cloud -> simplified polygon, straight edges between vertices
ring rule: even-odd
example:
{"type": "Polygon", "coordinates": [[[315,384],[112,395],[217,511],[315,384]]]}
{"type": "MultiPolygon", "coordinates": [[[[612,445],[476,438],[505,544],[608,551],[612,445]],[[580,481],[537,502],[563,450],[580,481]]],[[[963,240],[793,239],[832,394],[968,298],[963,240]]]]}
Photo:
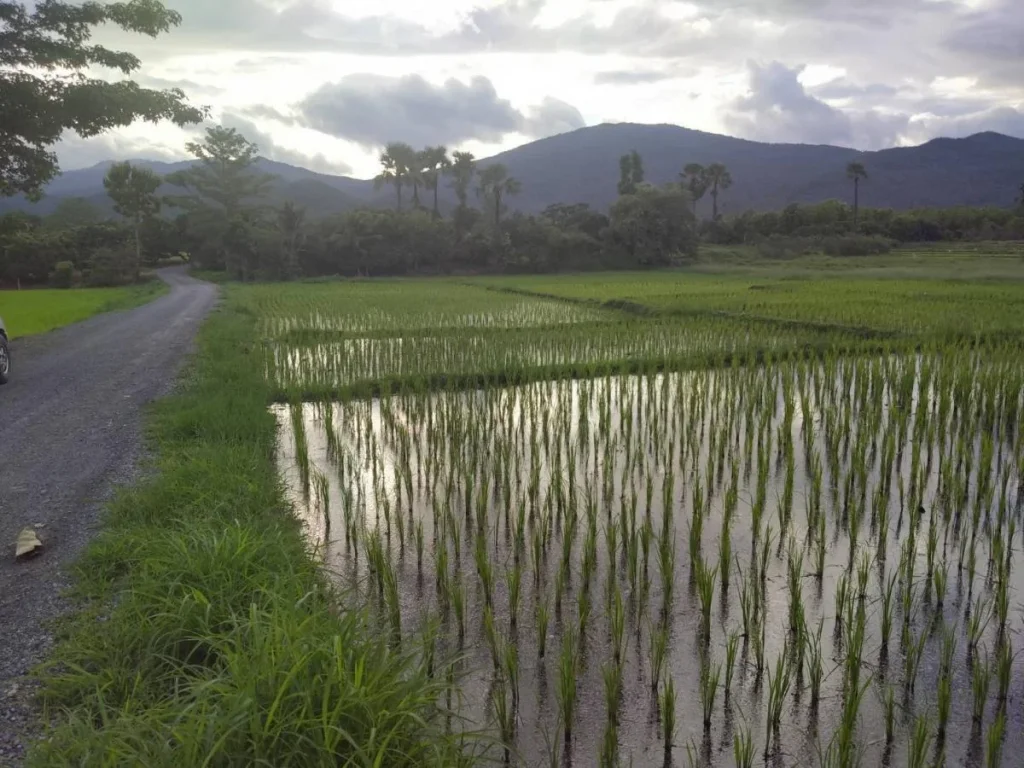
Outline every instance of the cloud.
{"type": "Polygon", "coordinates": [[[910,138],[921,141],[941,136],[960,138],[987,131],[992,131],[1019,138],[1024,138],[1024,110],[1008,106],[994,107],[971,113],[952,116],[925,115],[914,119],[910,127],[910,138]]]}
{"type": "Polygon", "coordinates": [[[596,73],[593,79],[596,85],[632,85],[656,83],[673,77],[670,73],[648,69],[641,69],[639,70],[607,70],[596,73]]]}
{"type": "Polygon", "coordinates": [[[571,105],[550,97],[524,114],[498,95],[491,81],[486,77],[476,76],[466,83],[454,78],[436,86],[417,74],[394,78],[370,74],[352,74],[336,82],[322,85],[295,106],[300,124],[334,136],[350,140],[366,148],[380,147],[389,141],[404,140],[416,146],[435,144],[457,144],[470,139],[493,144],[512,132],[536,137],[581,127],[585,124],[581,114],[571,105]]]}
{"type": "Polygon", "coordinates": [[[874,149],[894,145],[907,125],[907,115],[881,113],[877,110],[847,111],[832,106],[808,93],[798,78],[804,67],[789,68],[777,61],[764,65],[748,61],[749,86],[747,94],[735,100],[725,118],[726,124],[738,134],[747,138],[776,142],[797,142],[817,144],[836,144],[864,149],[874,149]]]}
{"type": "Polygon", "coordinates": [[[965,56],[975,67],[978,74],[998,84],[1013,84],[1019,86],[1024,79],[1024,13],[1018,0],[997,0],[981,10],[967,14],[952,26],[942,42],[948,50],[965,56]]]}
{"type": "Polygon", "coordinates": [[[346,175],[352,173],[352,168],[346,162],[330,159],[321,153],[309,154],[283,146],[276,142],[268,132],[258,127],[256,123],[239,115],[229,112],[222,115],[221,124],[229,128],[234,128],[249,141],[258,145],[260,155],[268,159],[302,167],[316,172],[339,175],[346,175]]]}
{"type": "Polygon", "coordinates": [[[545,98],[540,104],[529,109],[522,124],[521,132],[532,137],[541,138],[580,129],[586,125],[584,118],[578,109],[570,104],[550,96],[545,98]]]}

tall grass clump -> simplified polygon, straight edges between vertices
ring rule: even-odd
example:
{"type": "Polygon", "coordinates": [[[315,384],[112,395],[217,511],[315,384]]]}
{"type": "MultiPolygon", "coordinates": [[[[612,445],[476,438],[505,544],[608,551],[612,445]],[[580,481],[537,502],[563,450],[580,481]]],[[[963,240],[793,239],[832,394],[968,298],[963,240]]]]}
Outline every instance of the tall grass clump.
{"type": "Polygon", "coordinates": [[[377,764],[394,766],[467,765],[474,761],[457,736],[446,735],[442,705],[443,686],[430,676],[421,649],[394,648],[389,632],[355,595],[336,595],[328,588],[309,554],[298,523],[284,503],[275,468],[275,420],[266,407],[272,396],[254,340],[259,337],[253,313],[240,309],[239,292],[231,288],[225,304],[200,332],[193,374],[180,392],[158,403],[150,417],[156,471],[117,497],[105,514],[103,528],[76,565],[77,591],[83,610],[69,622],[43,676],[43,701],[53,726],[46,740],[36,744],[27,760],[33,766],[70,766],[101,762],[131,765],[302,765],[377,764]],[[96,614],[104,614],[103,632],[97,632],[96,614]]]}

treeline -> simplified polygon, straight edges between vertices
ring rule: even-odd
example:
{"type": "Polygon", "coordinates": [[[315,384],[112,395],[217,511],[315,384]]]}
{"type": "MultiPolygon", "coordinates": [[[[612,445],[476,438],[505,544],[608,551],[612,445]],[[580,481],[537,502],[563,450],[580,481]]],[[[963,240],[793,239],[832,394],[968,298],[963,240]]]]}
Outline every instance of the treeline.
{"type": "Polygon", "coordinates": [[[816,204],[801,205],[793,204],[778,212],[748,212],[702,223],[702,239],[712,242],[732,244],[755,243],[772,238],[823,238],[854,235],[887,239],[899,243],[950,241],[1013,240],[1024,239],[1024,205],[1013,209],[993,207],[962,207],[898,211],[876,208],[860,208],[857,222],[852,207],[840,201],[831,200],[816,204]]]}
{"type": "Polygon", "coordinates": [[[187,255],[200,269],[225,270],[239,279],[286,279],[332,275],[369,276],[463,272],[528,272],[667,266],[696,256],[697,231],[689,193],[675,185],[658,188],[643,184],[621,196],[606,215],[583,205],[553,205],[538,215],[508,214],[508,201],[521,187],[501,163],[478,167],[474,155],[434,146],[418,152],[402,142],[390,144],[381,155],[382,171],[376,182],[395,189],[395,210],[360,209],[313,220],[290,202],[276,209],[264,202],[274,177],[256,170],[257,147],[232,128],[208,128],[204,141],[186,145],[197,161],[189,168],[162,178],[145,169],[118,162],[110,171],[104,184],[120,219],[107,222],[86,200],[69,201],[45,220],[16,212],[0,219],[0,282],[23,284],[37,283],[110,285],[134,280],[141,268],[168,257],[187,255]],[[448,183],[459,202],[447,217],[439,209],[438,186],[448,183]],[[158,196],[162,183],[181,189],[180,194],[158,196]]]}
{"type": "Polygon", "coordinates": [[[147,169],[124,163],[113,164],[104,183],[116,220],[85,199],[67,199],[45,219],[16,211],[0,218],[0,285],[115,285],[137,280],[141,270],[172,257],[188,258],[201,268],[227,271],[240,280],[329,276],[518,272],[656,267],[682,263],[695,257],[699,242],[754,245],[766,258],[816,252],[847,256],[885,252],[895,243],[1024,239],[1024,202],[1016,209],[962,207],[903,211],[859,207],[860,184],[869,178],[864,167],[853,162],[845,170],[852,183],[853,205],[834,200],[812,205],[793,204],[781,211],[718,216],[719,199],[734,183],[725,165],[685,165],[676,183],[658,187],[645,182],[642,157],[635,150],[620,157],[619,197],[606,214],[582,204],[556,204],[536,215],[508,211],[510,201],[522,186],[501,163],[479,165],[471,153],[429,147],[418,151],[403,143],[390,143],[380,155],[381,171],[375,183],[394,188],[394,210],[360,209],[314,219],[290,202],[276,208],[265,201],[275,177],[257,171],[257,147],[233,129],[212,127],[202,141],[186,145],[197,161],[189,168],[162,178],[147,169]],[[695,204],[706,195],[712,200],[713,218],[698,222],[695,204]],[[456,206],[442,206],[439,191],[443,184],[454,192],[456,206]]]}

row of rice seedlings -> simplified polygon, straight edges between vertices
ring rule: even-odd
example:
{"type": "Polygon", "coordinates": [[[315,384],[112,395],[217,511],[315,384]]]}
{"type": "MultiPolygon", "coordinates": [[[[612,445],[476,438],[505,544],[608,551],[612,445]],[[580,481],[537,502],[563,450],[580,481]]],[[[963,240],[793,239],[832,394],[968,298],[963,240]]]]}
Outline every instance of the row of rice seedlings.
{"type": "MultiPolygon", "coordinates": [[[[566,596],[578,600],[576,646],[587,643],[591,585],[602,568],[612,667],[621,675],[627,625],[648,629],[652,688],[660,687],[672,629],[678,508],[689,521],[689,563],[699,607],[701,645],[708,646],[715,628],[710,618],[716,583],[726,606],[734,559],[743,632],[727,631],[725,697],[730,695],[740,639],[753,650],[756,683],[765,667],[766,623],[779,621],[766,600],[767,575],[777,558],[784,563],[790,647],[768,674],[769,734],[782,719],[779,691],[807,683],[816,707],[824,675],[820,614],[810,617],[803,595],[803,540],[813,549],[817,579],[824,575],[824,556],[841,534],[850,542],[834,598],[838,643],[845,648],[844,681],[858,690],[867,632],[864,608],[870,587],[868,559],[852,556],[863,535],[874,539],[874,554],[901,547],[900,566],[887,576],[880,557],[882,654],[887,651],[897,603],[902,609],[905,689],[914,689],[927,632],[912,632],[924,584],[924,609],[938,621],[946,596],[947,541],[969,553],[1014,531],[1015,504],[1009,491],[1018,466],[1008,459],[1018,439],[995,409],[991,411],[1000,439],[986,442],[989,468],[966,440],[991,409],[983,396],[975,409],[949,408],[941,422],[934,419],[944,406],[910,400],[911,408],[889,410],[871,405],[876,399],[900,401],[921,371],[901,362],[827,360],[820,369],[810,364],[767,370],[695,374],[684,388],[677,377],[641,377],[628,384],[611,380],[525,387],[516,391],[483,390],[478,408],[467,411],[458,397],[399,396],[371,407],[351,405],[359,418],[340,419],[337,453],[366,456],[339,469],[343,485],[358,489],[343,512],[379,531],[380,552],[403,554],[403,528],[416,510],[417,574],[422,568],[421,541],[433,547],[437,606],[455,614],[460,643],[467,632],[462,540],[473,534],[472,557],[479,593],[490,610],[494,649],[502,644],[493,616],[499,597],[509,609],[509,632],[523,618],[519,609],[522,583],[534,585],[538,654],[542,659],[549,631],[548,600],[554,597],[556,617],[566,596]],[[732,542],[746,464],[758,468],[749,508],[749,557],[732,542]],[[810,464],[805,526],[786,509],[800,467],[810,464]],[[773,532],[759,519],[770,484],[778,483],[778,551],[772,549],[773,532]],[[645,619],[650,549],[657,559],[660,609],[645,619]],[[705,522],[718,516],[718,565],[711,566],[704,557],[705,522]],[[864,472],[850,468],[858,458],[878,472],[878,485],[869,494],[864,472]],[[390,451],[389,467],[406,466],[389,482],[380,452],[390,451]],[[924,542],[924,574],[918,582],[917,541],[924,542]],[[855,408],[846,405],[839,391],[864,395],[855,408]],[[512,559],[502,579],[493,564],[498,556],[512,559]],[[891,477],[898,478],[899,501],[886,498],[891,477]],[[889,509],[896,526],[882,524],[877,509],[889,509]],[[821,413],[821,431],[807,427],[813,412],[821,413]],[[963,501],[964,489],[980,485],[986,490],[963,501]],[[673,480],[697,470],[687,485],[673,480]],[[817,619],[817,636],[806,630],[817,619]]],[[[1012,546],[986,545],[994,597],[978,604],[965,623],[968,653],[975,652],[988,624],[984,607],[991,603],[994,627],[1003,635],[1008,621],[1012,546]]],[[[704,698],[713,708],[718,676],[702,675],[704,698]]],[[[932,388],[948,374],[933,368],[927,380],[932,388]]],[[[1009,391],[994,398],[1009,403],[1009,391]]]]}

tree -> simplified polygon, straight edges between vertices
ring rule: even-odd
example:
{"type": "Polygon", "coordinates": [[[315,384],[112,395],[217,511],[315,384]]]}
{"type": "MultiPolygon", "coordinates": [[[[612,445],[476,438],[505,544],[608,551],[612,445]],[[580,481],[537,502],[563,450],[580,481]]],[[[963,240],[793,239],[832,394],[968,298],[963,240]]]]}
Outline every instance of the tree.
{"type": "Polygon", "coordinates": [[[670,264],[677,255],[691,256],[696,253],[697,237],[692,222],[692,209],[689,194],[675,185],[667,185],[664,189],[646,185],[638,188],[635,194],[622,196],[611,206],[608,238],[629,256],[632,262],[648,266],[664,266],[670,264]]]}
{"type": "Polygon", "coordinates": [[[853,220],[853,227],[855,231],[858,229],[859,207],[859,184],[861,179],[866,179],[868,175],[863,164],[856,162],[850,162],[847,167],[847,177],[853,181],[854,187],[853,220]]]}
{"type": "Polygon", "coordinates": [[[629,195],[635,193],[638,186],[644,182],[644,172],[642,158],[635,149],[620,157],[620,180],[618,186],[618,195],[629,195]]]}
{"type": "Polygon", "coordinates": [[[155,193],[162,183],[160,177],[150,169],[133,166],[128,161],[112,164],[104,180],[104,186],[108,195],[114,201],[114,210],[132,223],[134,233],[135,251],[134,273],[137,280],[142,262],[141,230],[145,221],[157,214],[160,208],[160,200],[155,193]]]}
{"type": "Polygon", "coordinates": [[[181,23],[181,14],[168,10],[158,0],[134,0],[127,2],[73,4],[57,0],[30,3],[0,0],[0,112],[3,124],[0,134],[0,197],[23,193],[37,200],[43,186],[59,172],[56,155],[50,149],[68,129],[85,138],[142,119],[153,122],[168,119],[179,125],[201,122],[206,111],[190,106],[179,88],[162,91],[142,88],[129,79],[110,83],[87,75],[99,66],[129,75],[142,65],[135,55],[88,44],[94,27],[105,24],[154,37],[181,23]]]}
{"type": "Polygon", "coordinates": [[[477,195],[483,197],[494,206],[494,222],[496,227],[500,225],[500,216],[503,197],[519,194],[521,190],[521,185],[519,181],[509,176],[506,166],[500,163],[496,163],[486,167],[479,175],[479,184],[477,190],[477,195]]]}
{"type": "Polygon", "coordinates": [[[457,151],[453,153],[452,161],[444,172],[452,179],[451,185],[459,202],[459,208],[464,209],[468,207],[468,192],[476,173],[476,161],[474,155],[470,152],[463,152],[457,151]]]}
{"type": "Polygon", "coordinates": [[[46,217],[46,226],[51,229],[57,230],[70,228],[97,223],[105,218],[104,211],[84,197],[69,197],[61,200],[58,204],[53,213],[46,217]]]}
{"type": "Polygon", "coordinates": [[[435,218],[439,218],[438,197],[438,191],[440,176],[444,173],[451,163],[448,157],[447,148],[443,146],[426,147],[422,152],[423,176],[425,187],[433,192],[433,214],[435,218]]]}
{"type": "Polygon", "coordinates": [[[709,186],[709,181],[707,170],[703,165],[696,163],[691,163],[686,165],[683,171],[680,175],[680,181],[682,188],[689,192],[692,199],[693,210],[695,221],[696,219],[696,209],[697,203],[704,195],[707,191],[709,186]]]}
{"type": "Polygon", "coordinates": [[[714,163],[707,167],[706,172],[707,183],[712,198],[713,208],[713,213],[712,217],[713,221],[717,221],[719,217],[718,206],[718,197],[721,192],[732,186],[732,177],[725,165],[718,163],[714,163]]]}
{"type": "Polygon", "coordinates": [[[170,183],[191,190],[191,196],[173,198],[170,202],[190,212],[190,225],[197,225],[206,231],[205,247],[215,252],[218,262],[210,265],[234,269],[241,279],[246,279],[248,266],[247,255],[251,253],[247,232],[260,212],[258,204],[275,177],[257,172],[254,167],[258,157],[258,147],[232,128],[217,126],[207,129],[204,142],[189,142],[185,147],[199,161],[187,169],[168,175],[165,180],[170,183]]]}
{"type": "Polygon", "coordinates": [[[277,229],[280,235],[286,276],[291,279],[298,277],[300,273],[298,255],[303,243],[304,237],[305,209],[298,207],[292,202],[286,202],[277,214],[277,229]]]}
{"type": "Polygon", "coordinates": [[[416,153],[408,144],[401,142],[390,142],[380,156],[382,171],[375,179],[375,188],[379,188],[385,184],[392,184],[396,191],[396,210],[402,210],[402,189],[409,180],[411,166],[415,164],[416,153]]]}

